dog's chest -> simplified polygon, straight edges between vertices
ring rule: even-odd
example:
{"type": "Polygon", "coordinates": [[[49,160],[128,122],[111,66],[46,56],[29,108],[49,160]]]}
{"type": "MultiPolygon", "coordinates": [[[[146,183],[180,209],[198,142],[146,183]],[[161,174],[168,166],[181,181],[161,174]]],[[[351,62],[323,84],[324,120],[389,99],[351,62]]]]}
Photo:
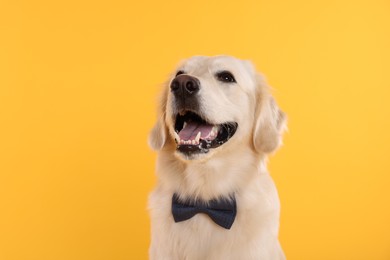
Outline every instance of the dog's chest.
{"type": "Polygon", "coordinates": [[[155,200],[152,204],[152,221],[152,235],[159,241],[175,255],[177,259],[234,259],[233,255],[252,254],[260,247],[267,243],[266,238],[272,236],[274,227],[278,225],[277,221],[278,217],[278,203],[272,203],[263,193],[255,194],[236,194],[237,210],[237,214],[235,220],[230,230],[217,225],[207,214],[199,213],[185,221],[175,223],[172,216],[171,209],[171,196],[167,194],[163,196],[155,194],[151,196],[151,202],[155,200]],[[222,257],[223,253],[227,256],[222,257]]]}

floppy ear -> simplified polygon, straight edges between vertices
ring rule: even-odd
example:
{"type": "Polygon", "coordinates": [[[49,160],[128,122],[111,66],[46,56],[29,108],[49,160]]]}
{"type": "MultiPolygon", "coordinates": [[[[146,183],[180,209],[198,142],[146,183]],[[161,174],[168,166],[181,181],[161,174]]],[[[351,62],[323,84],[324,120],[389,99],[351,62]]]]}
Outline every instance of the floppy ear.
{"type": "Polygon", "coordinates": [[[148,142],[149,145],[152,149],[157,151],[162,149],[165,144],[167,136],[166,129],[163,118],[161,117],[160,117],[152,129],[149,135],[148,142]]]}
{"type": "Polygon", "coordinates": [[[160,96],[160,101],[158,114],[159,114],[157,121],[149,134],[148,141],[149,146],[154,150],[156,151],[161,150],[164,146],[166,142],[167,138],[167,129],[166,127],[164,117],[165,119],[167,97],[166,95],[166,91],[163,91],[160,96]]]}
{"type": "Polygon", "coordinates": [[[261,83],[258,95],[257,96],[257,105],[255,115],[255,123],[253,136],[253,140],[254,146],[256,151],[260,153],[270,153],[276,150],[282,143],[282,136],[283,132],[286,128],[286,117],[284,113],[279,108],[276,102],[269,92],[266,86],[261,83]]]}

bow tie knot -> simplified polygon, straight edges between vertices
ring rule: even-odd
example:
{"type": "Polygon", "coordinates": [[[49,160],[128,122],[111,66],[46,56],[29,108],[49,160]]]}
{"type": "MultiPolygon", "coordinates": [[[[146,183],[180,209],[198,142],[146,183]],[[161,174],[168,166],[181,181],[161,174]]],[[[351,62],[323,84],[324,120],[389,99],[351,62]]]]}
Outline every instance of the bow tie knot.
{"type": "Polygon", "coordinates": [[[208,201],[204,201],[198,200],[194,201],[186,200],[181,200],[177,194],[174,194],[172,198],[172,214],[174,218],[175,222],[179,222],[187,220],[191,218],[195,215],[199,213],[203,213],[208,215],[215,223],[222,227],[226,229],[230,229],[233,224],[237,212],[236,205],[236,201],[234,197],[228,198],[215,199],[208,201]]]}

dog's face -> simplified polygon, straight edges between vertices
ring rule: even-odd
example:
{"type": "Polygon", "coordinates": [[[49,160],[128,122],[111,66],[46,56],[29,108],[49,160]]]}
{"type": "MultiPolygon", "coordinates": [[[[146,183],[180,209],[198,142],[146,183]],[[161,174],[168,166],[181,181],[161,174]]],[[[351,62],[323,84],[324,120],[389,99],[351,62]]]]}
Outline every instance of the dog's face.
{"type": "Polygon", "coordinates": [[[267,153],[275,149],[280,144],[282,131],[284,124],[284,114],[279,110],[259,75],[257,75],[250,62],[224,56],[209,57],[201,56],[195,56],[181,63],[172,75],[163,93],[161,105],[161,115],[149,138],[149,142],[153,149],[159,150],[171,142],[175,142],[174,154],[183,160],[208,159],[224,149],[238,145],[251,145],[255,151],[267,153]]]}

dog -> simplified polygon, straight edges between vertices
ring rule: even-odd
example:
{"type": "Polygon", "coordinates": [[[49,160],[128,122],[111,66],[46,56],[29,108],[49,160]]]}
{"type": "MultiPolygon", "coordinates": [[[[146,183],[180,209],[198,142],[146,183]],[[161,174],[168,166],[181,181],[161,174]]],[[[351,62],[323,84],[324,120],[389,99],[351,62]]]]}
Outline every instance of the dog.
{"type": "Polygon", "coordinates": [[[266,168],[267,157],[281,145],[283,132],[286,127],[286,117],[276,103],[263,77],[257,73],[251,62],[228,56],[196,56],[183,61],[170,77],[162,92],[159,105],[157,122],[149,134],[148,142],[151,148],[158,152],[156,167],[157,183],[149,198],[149,209],[151,217],[151,242],[149,254],[151,260],[250,260],[273,260],[286,259],[278,240],[280,204],[276,188],[266,168]]]}

